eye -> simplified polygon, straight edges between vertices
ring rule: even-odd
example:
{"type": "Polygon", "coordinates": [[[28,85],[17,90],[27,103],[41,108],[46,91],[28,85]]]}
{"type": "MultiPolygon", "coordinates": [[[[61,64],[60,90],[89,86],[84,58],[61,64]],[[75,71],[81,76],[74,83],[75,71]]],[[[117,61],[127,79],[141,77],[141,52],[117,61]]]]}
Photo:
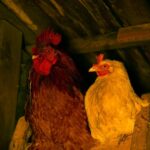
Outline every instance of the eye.
{"type": "Polygon", "coordinates": [[[50,49],[46,49],[46,53],[50,53],[50,49]]]}
{"type": "Polygon", "coordinates": [[[109,65],[107,64],[103,64],[102,66],[101,64],[101,69],[104,70],[108,69],[109,67],[109,65]]]}
{"type": "Polygon", "coordinates": [[[106,68],[109,66],[105,64],[104,63],[103,67],[106,68]]]}

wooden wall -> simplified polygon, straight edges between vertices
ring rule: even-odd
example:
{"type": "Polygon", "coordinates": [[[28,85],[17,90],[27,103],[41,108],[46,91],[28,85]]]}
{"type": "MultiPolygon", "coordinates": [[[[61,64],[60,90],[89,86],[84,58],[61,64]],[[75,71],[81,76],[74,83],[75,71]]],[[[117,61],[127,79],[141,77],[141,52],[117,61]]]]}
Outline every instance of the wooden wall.
{"type": "Polygon", "coordinates": [[[17,29],[13,26],[7,22],[3,20],[0,20],[0,149],[5,150],[6,150],[13,132],[15,125],[16,111],[18,92],[19,83],[20,69],[21,47],[22,45],[22,33],[17,29]]]}

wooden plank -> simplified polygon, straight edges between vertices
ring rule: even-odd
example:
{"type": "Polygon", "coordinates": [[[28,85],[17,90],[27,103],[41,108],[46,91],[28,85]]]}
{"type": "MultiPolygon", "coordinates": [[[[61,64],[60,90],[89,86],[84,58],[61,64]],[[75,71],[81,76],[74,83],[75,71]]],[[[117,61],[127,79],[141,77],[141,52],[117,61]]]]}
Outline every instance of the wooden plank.
{"type": "Polygon", "coordinates": [[[9,141],[12,135],[15,125],[15,119],[17,100],[18,86],[20,70],[20,58],[22,42],[22,33],[15,28],[7,22],[3,20],[0,20],[0,70],[0,131],[0,149],[7,149],[9,144],[9,141]]]}
{"type": "Polygon", "coordinates": [[[84,6],[83,8],[82,5],[78,2],[80,1],[67,1],[67,2],[65,1],[57,0],[60,5],[63,6],[63,7],[65,11],[65,16],[64,20],[66,18],[68,25],[67,24],[68,28],[70,25],[68,24],[71,24],[71,28],[81,37],[90,36],[92,35],[92,31],[94,31],[91,27],[90,29],[90,25],[95,23],[95,30],[97,30],[98,33],[98,30],[97,29],[99,29],[96,22],[93,19],[89,14],[86,10],[85,12],[84,6]],[[92,24],[87,23],[87,20],[85,20],[85,18],[88,19],[91,23],[92,24]],[[91,20],[92,18],[92,22],[91,20]]]}
{"type": "MultiPolygon", "coordinates": [[[[144,108],[143,107],[141,111],[138,115],[136,120],[134,132],[132,136],[132,139],[131,150],[148,150],[150,149],[149,145],[150,146],[149,136],[150,132],[150,106],[144,108]]],[[[150,94],[149,94],[145,95],[145,96],[150,103],[150,94]]]]}
{"type": "Polygon", "coordinates": [[[150,16],[149,1],[145,0],[136,0],[136,3],[134,3],[134,2],[130,0],[126,0],[116,1],[107,0],[110,4],[113,9],[116,13],[117,16],[121,19],[124,24],[122,25],[135,25],[147,23],[150,21],[150,16]]]}
{"type": "Polygon", "coordinates": [[[118,29],[119,25],[118,24],[115,20],[108,8],[102,1],[98,2],[96,1],[98,0],[91,1],[93,0],[81,0],[77,1],[75,0],[71,1],[53,0],[55,1],[43,0],[36,0],[35,2],[51,19],[55,21],[55,22],[65,33],[69,38],[74,38],[80,36],[80,37],[84,37],[89,36],[87,37],[93,36],[99,34],[107,33],[114,30],[118,29]],[[107,10],[107,12],[104,11],[107,10]]]}
{"type": "Polygon", "coordinates": [[[133,26],[131,26],[123,28],[120,28],[118,34],[117,39],[119,43],[138,42],[142,41],[144,42],[149,41],[150,37],[150,23],[146,24],[139,25],[133,26]]]}
{"type": "Polygon", "coordinates": [[[12,12],[13,12],[27,25],[31,30],[36,31],[38,28],[36,24],[34,24],[34,23],[30,18],[21,7],[20,5],[16,5],[18,4],[16,3],[12,0],[2,0],[2,3],[8,7],[8,8],[12,10],[12,12]]]}
{"type": "Polygon", "coordinates": [[[50,17],[61,30],[62,28],[62,30],[65,34],[66,35],[70,37],[80,37],[77,35],[79,34],[75,32],[73,28],[72,30],[72,21],[70,25],[68,22],[70,21],[65,17],[67,16],[62,16],[58,11],[50,2],[49,0],[36,0],[35,3],[50,17]]]}
{"type": "MultiPolygon", "coordinates": [[[[93,31],[97,24],[98,26],[98,30],[100,30],[100,33],[105,34],[116,30],[120,27],[118,23],[111,12],[111,11],[105,3],[104,1],[90,0],[79,0],[79,1],[83,7],[84,8],[80,7],[80,9],[86,9],[89,14],[89,15],[93,18],[89,20],[89,16],[86,22],[90,22],[88,23],[91,27],[92,23],[94,23],[94,24],[91,29],[93,31]]],[[[84,14],[86,13],[84,13],[82,17],[84,18],[85,16],[85,18],[88,16],[84,14]]]]}
{"type": "Polygon", "coordinates": [[[147,147],[148,137],[147,137],[149,125],[148,123],[149,119],[150,108],[148,106],[147,108],[143,108],[143,109],[140,114],[139,114],[137,118],[134,132],[132,138],[131,150],[148,150],[147,147]]]}
{"type": "Polygon", "coordinates": [[[10,0],[2,0],[2,3],[13,13],[11,14],[15,14],[20,21],[24,23],[27,27],[28,28],[34,32],[34,33],[38,34],[43,30],[48,27],[57,28],[57,26],[58,25],[54,24],[53,20],[41,10],[34,2],[35,1],[28,1],[24,0],[20,1],[10,0]]]}
{"type": "Polygon", "coordinates": [[[25,42],[25,44],[33,44],[35,41],[35,36],[34,32],[29,29],[19,18],[6,7],[0,2],[0,19],[5,20],[6,20],[11,24],[13,25],[20,30],[23,34],[25,42]]]}
{"type": "Polygon", "coordinates": [[[137,46],[149,44],[150,40],[150,24],[148,23],[149,24],[145,24],[134,26],[132,26],[121,28],[116,32],[106,35],[93,38],[80,39],[76,39],[72,41],[71,40],[71,44],[74,48],[75,49],[74,52],[79,53],[85,53],[94,52],[102,50],[108,50],[122,48],[137,46]]]}

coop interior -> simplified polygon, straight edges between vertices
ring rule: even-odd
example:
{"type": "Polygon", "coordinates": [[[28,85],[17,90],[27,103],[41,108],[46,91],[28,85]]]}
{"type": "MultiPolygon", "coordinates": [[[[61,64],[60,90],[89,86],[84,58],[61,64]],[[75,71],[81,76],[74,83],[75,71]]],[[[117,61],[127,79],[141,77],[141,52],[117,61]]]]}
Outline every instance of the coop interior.
{"type": "MultiPolygon", "coordinates": [[[[57,49],[67,53],[73,60],[82,77],[83,83],[81,90],[84,95],[89,87],[93,84],[98,74],[88,72],[89,68],[96,63],[96,56],[101,53],[107,59],[120,61],[124,64],[129,76],[131,84],[135,92],[139,97],[143,94],[150,92],[150,9],[150,0],[138,0],[134,1],[130,0],[53,0],[1,0],[0,3],[0,150],[7,150],[12,139],[19,118],[25,115],[25,107],[27,99],[27,95],[31,92],[28,87],[29,83],[29,74],[32,64],[32,48],[35,47],[36,41],[36,37],[46,29],[48,28],[61,35],[61,41],[57,49]]],[[[111,150],[115,149],[122,150],[150,150],[150,106],[143,108],[137,116],[134,132],[123,141],[115,147],[106,145],[105,150],[111,150]]],[[[10,149],[13,150],[19,150],[17,149],[10,149]]]]}

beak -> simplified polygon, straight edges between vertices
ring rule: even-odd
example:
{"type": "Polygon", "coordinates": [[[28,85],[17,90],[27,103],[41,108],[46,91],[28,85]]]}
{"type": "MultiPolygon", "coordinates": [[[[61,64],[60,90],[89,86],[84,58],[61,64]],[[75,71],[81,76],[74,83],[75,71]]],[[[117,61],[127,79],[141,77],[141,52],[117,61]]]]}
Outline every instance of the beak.
{"type": "Polygon", "coordinates": [[[38,58],[40,56],[36,55],[33,55],[32,58],[32,60],[38,58]]]}
{"type": "Polygon", "coordinates": [[[89,70],[89,72],[95,72],[96,70],[96,68],[95,67],[91,67],[89,70]]]}

